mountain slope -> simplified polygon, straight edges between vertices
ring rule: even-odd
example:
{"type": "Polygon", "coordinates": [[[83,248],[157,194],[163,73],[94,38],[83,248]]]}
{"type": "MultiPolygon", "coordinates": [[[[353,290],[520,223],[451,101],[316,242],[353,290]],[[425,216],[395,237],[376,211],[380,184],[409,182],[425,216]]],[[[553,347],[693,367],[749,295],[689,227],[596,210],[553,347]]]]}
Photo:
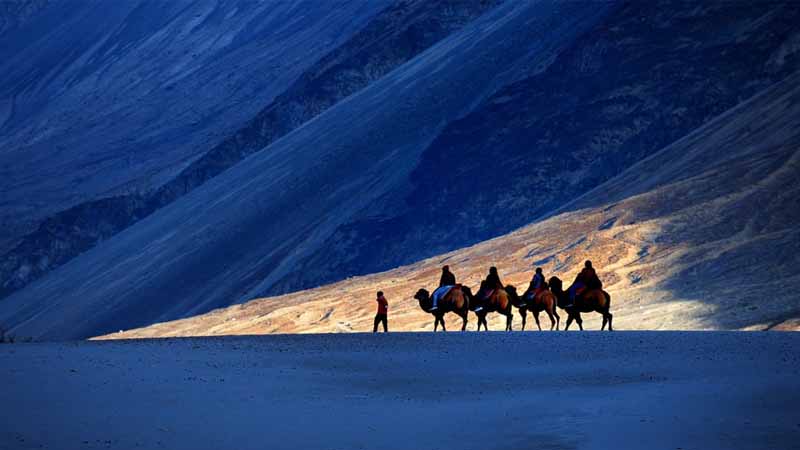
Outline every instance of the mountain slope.
{"type": "Polygon", "coordinates": [[[620,3],[611,13],[564,48],[549,65],[515,73],[519,80],[503,87],[466,116],[449,124],[427,148],[409,178],[410,189],[356,222],[341,226],[327,245],[303,263],[302,268],[265,293],[276,294],[337,280],[334,273],[361,274],[384,270],[495,237],[532,222],[671,143],[750,96],[800,68],[800,57],[792,43],[800,37],[795,23],[800,19],[800,6],[796,3],[736,2],[705,2],[699,7],[682,2],[665,1],[620,3]],[[443,210],[451,211],[459,226],[442,223],[443,210]]]}
{"type": "Polygon", "coordinates": [[[0,256],[0,299],[26,285],[92,247],[98,242],[107,239],[185,194],[308,121],[344,98],[363,88],[450,34],[497,4],[498,0],[482,0],[455,4],[445,1],[416,0],[395,2],[370,18],[368,23],[338,47],[307,68],[290,86],[250,119],[239,129],[205,151],[195,150],[197,156],[173,178],[144,192],[132,192],[83,202],[43,219],[34,230],[21,237],[11,250],[0,256]]]}
{"type": "MultiPolygon", "coordinates": [[[[391,305],[390,326],[395,330],[432,329],[432,317],[422,312],[411,297],[418,287],[435,287],[441,264],[448,263],[462,282],[475,287],[491,264],[498,267],[504,282],[526,287],[535,266],[542,266],[547,274],[571,281],[586,258],[594,261],[610,295],[617,329],[724,329],[796,327],[800,320],[800,304],[795,294],[800,287],[796,268],[800,262],[800,240],[795,226],[800,220],[800,72],[770,88],[564,207],[561,213],[500,238],[391,271],[348,280],[328,286],[279,297],[260,299],[190,318],[107,336],[113,338],[266,333],[364,331],[371,329],[374,291],[385,290],[391,305]]],[[[599,328],[599,319],[587,314],[586,326],[599,328]]]]}
{"type": "Polygon", "coordinates": [[[44,217],[87,200],[128,192],[148,191],[164,183],[205,151],[241,127],[251,117],[294,82],[308,68],[363,27],[387,2],[358,0],[345,2],[241,2],[226,0],[208,0],[197,2],[149,2],[141,0],[89,1],[24,2],[28,8],[1,7],[0,14],[15,29],[4,33],[0,49],[0,150],[0,223],[5,231],[0,237],[0,251],[7,250],[18,237],[31,230],[44,217]]]}
{"type": "Polygon", "coordinates": [[[551,55],[570,43],[575,36],[601,19],[611,5],[602,3],[592,5],[507,2],[497,7],[463,29],[336,106],[182,198],[1,302],[0,323],[38,327],[37,335],[51,337],[76,337],[192,314],[251,298],[294,270],[298,262],[330,237],[331,230],[367,210],[379,198],[382,202],[407,183],[407,176],[419,155],[445,123],[455,120],[510,79],[518,68],[529,64],[530,54],[551,55]]]}
{"type": "Polygon", "coordinates": [[[794,2],[717,2],[699,6],[682,2],[503,2],[431,47],[156,213],[0,303],[0,322],[41,338],[80,337],[189,316],[264,295],[292,291],[396,266],[505,233],[557,208],[667,145],[771,83],[798,69],[796,18],[800,18],[800,7],[794,2]]]}

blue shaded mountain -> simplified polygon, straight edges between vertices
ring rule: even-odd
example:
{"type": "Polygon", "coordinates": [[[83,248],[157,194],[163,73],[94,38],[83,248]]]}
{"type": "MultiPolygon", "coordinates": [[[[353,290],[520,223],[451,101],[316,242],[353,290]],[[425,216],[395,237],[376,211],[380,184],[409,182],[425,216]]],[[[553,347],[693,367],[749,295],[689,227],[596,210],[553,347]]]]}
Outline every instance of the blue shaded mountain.
{"type": "Polygon", "coordinates": [[[800,17],[798,4],[711,2],[694,9],[668,2],[627,2],[564,48],[546,68],[535,67],[528,73],[517,73],[520,79],[503,87],[467,115],[449,124],[425,150],[409,178],[410,188],[380,209],[372,208],[364,219],[340,226],[329,243],[305,263],[301,273],[310,275],[306,280],[291,273],[267,293],[282,293],[324,281],[335,281],[342,270],[349,274],[363,274],[384,270],[506,233],[547,215],[570,200],[620,173],[632,164],[656,152],[722,112],[800,68],[796,44],[798,37],[795,23],[800,17]]]}
{"type": "MultiPolygon", "coordinates": [[[[311,119],[340,100],[361,89],[464,25],[496,4],[497,0],[485,0],[455,4],[443,1],[436,2],[416,0],[384,4],[384,8],[340,46],[329,52],[305,71],[282,93],[231,135],[215,145],[200,143],[193,151],[199,155],[173,178],[160,185],[131,192],[85,201],[44,218],[33,230],[16,239],[6,235],[8,249],[0,261],[0,298],[27,284],[183,195],[311,119]]],[[[7,14],[9,26],[18,26],[36,4],[7,14]]],[[[158,5],[140,5],[137,15],[158,14],[158,5]]],[[[129,35],[115,36],[121,46],[136,45],[129,35]]],[[[211,25],[199,24],[197,34],[209,27],[212,33],[223,33],[225,29],[215,30],[211,25]]],[[[129,27],[135,17],[132,12],[123,22],[129,27]]],[[[160,32],[157,22],[144,31],[160,32]]],[[[19,216],[13,216],[13,223],[23,225],[19,216]]],[[[165,89],[171,92],[176,87],[170,83],[165,89]]],[[[153,164],[170,164],[166,161],[156,160],[153,164]]],[[[218,76],[214,71],[208,71],[207,76],[218,76]]],[[[190,46],[195,43],[187,38],[186,46],[190,46]]],[[[123,156],[117,153],[108,157],[115,158],[123,156]]],[[[256,8],[252,14],[263,14],[256,8]]],[[[360,13],[371,13],[370,8],[360,13]]]]}
{"type": "MultiPolygon", "coordinates": [[[[107,235],[90,236],[88,248],[98,239],[108,239],[2,301],[0,321],[42,338],[82,337],[192,315],[264,295],[287,292],[389,268],[497,236],[549,214],[799,68],[796,24],[800,11],[796,2],[712,2],[696,5],[683,2],[474,2],[464,11],[447,4],[394,4],[365,18],[362,27],[307,69],[247,116],[218,146],[211,146],[139,198],[92,221],[88,228],[119,219],[107,235]],[[415,43],[399,56],[391,52],[407,39],[415,43]],[[387,15],[401,17],[397,33],[387,15]]],[[[22,247],[13,273],[37,260],[25,260],[31,252],[22,247]]],[[[103,208],[91,207],[74,216],[77,222],[103,208]]],[[[74,227],[63,226],[64,240],[72,239],[74,227]]]]}

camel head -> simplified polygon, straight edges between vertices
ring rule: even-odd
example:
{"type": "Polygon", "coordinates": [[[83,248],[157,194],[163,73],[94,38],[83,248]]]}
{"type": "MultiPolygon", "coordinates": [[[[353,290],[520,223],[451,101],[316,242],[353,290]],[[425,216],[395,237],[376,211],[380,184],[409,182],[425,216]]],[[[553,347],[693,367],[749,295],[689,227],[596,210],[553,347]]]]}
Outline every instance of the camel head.
{"type": "Polygon", "coordinates": [[[518,294],[516,287],[512,285],[506,285],[505,290],[509,298],[509,301],[513,304],[511,305],[517,306],[521,303],[521,299],[518,294]]]}
{"type": "Polygon", "coordinates": [[[562,282],[558,277],[554,276],[553,275],[548,282],[550,289],[554,294],[559,295],[563,290],[562,282]]]}
{"type": "Polygon", "coordinates": [[[425,289],[419,289],[413,298],[418,300],[421,307],[426,310],[429,309],[425,306],[429,306],[431,301],[430,297],[430,293],[425,289]]]}
{"type": "Polygon", "coordinates": [[[476,295],[473,294],[470,288],[466,286],[462,286],[462,291],[467,297],[469,301],[469,310],[474,311],[480,306],[485,306],[485,300],[476,295]]]}

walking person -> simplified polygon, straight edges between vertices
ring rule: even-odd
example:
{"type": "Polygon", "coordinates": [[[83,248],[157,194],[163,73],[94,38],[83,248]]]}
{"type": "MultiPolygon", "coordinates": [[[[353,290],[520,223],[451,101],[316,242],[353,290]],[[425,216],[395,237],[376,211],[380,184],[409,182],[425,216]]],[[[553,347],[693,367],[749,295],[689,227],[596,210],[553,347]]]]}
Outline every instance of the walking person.
{"type": "Polygon", "coordinates": [[[377,294],[376,301],[378,305],[376,314],[374,320],[373,333],[377,332],[379,323],[382,323],[384,332],[388,332],[388,302],[385,297],[382,291],[378,291],[377,294]]]}

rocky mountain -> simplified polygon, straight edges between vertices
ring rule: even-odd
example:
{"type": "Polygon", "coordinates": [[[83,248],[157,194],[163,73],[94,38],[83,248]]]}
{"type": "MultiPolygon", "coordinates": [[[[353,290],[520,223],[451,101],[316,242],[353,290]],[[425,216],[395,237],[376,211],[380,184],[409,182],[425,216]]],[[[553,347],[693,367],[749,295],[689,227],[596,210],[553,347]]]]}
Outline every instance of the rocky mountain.
{"type": "MultiPolygon", "coordinates": [[[[795,295],[800,286],[795,270],[800,262],[800,243],[795,226],[800,219],[800,71],[727,112],[570,203],[549,218],[490,241],[386,272],[355,278],[319,288],[277,297],[259,299],[194,317],[104,336],[108,339],[179,336],[314,332],[371,331],[375,290],[384,290],[390,302],[390,326],[396,331],[432,330],[432,316],[421,311],[413,295],[419,287],[436,287],[442,264],[449,264],[461,282],[476,287],[490,265],[497,266],[504,282],[526,289],[535,267],[541,266],[548,277],[554,275],[569,281],[578,273],[585,259],[592,259],[611,296],[616,329],[800,329],[800,304],[795,295]]],[[[586,328],[600,329],[599,314],[584,315],[586,328]]],[[[505,322],[498,316],[492,326],[502,330],[505,322]]],[[[450,316],[450,327],[456,329],[461,319],[450,316]]],[[[517,313],[514,325],[519,330],[521,317],[517,313]]],[[[545,314],[543,326],[550,326],[545,314]]]]}
{"type": "MultiPolygon", "coordinates": [[[[358,24],[346,23],[347,34],[319,45],[320,51],[244,108],[218,98],[216,105],[236,110],[237,123],[225,116],[226,130],[196,146],[181,164],[170,163],[170,153],[149,159],[159,174],[146,176],[149,188],[84,202],[42,221],[38,227],[16,235],[1,268],[7,293],[20,288],[42,274],[48,274],[0,302],[0,322],[38,338],[84,337],[193,315],[268,294],[283,293],[405,264],[510,232],[545,216],[607,181],[798,69],[798,4],[791,2],[709,2],[697,5],[680,2],[401,2],[359,9],[358,24]],[[85,251],[58,269],[46,272],[85,251]]],[[[30,183],[24,192],[3,188],[11,206],[31,199],[55,206],[30,183]]],[[[192,73],[206,81],[221,70],[206,59],[192,73]]],[[[168,146],[168,126],[153,124],[148,139],[168,146]]],[[[316,35],[311,25],[282,35],[292,43],[316,35]]],[[[81,172],[65,151],[67,179],[81,172]]],[[[18,166],[15,177],[37,178],[28,168],[18,166]]],[[[172,89],[198,90],[181,78],[172,89]]],[[[323,7],[317,23],[331,23],[324,14],[338,14],[323,7]]],[[[208,103],[201,95],[182,106],[208,103]]],[[[119,177],[136,178],[135,171],[120,170],[119,177]]],[[[10,137],[22,140],[16,126],[12,122],[10,137]]],[[[102,177],[104,184],[114,178],[113,171],[102,177]]],[[[109,148],[116,162],[123,154],[109,148]]],[[[233,52],[241,59],[250,49],[233,52]]],[[[91,121],[78,122],[92,130],[91,121]]]]}

